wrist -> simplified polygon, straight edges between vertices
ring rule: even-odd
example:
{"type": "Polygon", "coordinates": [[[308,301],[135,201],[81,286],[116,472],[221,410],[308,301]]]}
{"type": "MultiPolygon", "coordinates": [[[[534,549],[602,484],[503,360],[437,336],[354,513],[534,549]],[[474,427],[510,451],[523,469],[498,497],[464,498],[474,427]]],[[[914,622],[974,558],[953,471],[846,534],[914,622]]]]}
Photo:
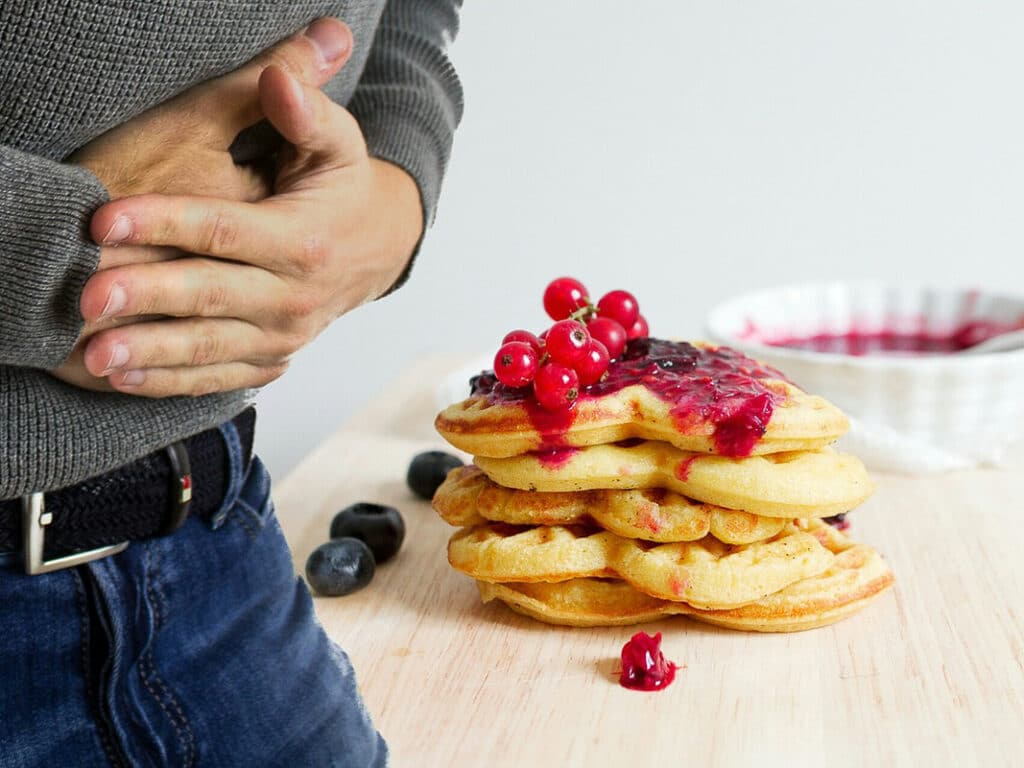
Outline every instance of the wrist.
{"type": "Polygon", "coordinates": [[[418,184],[409,173],[396,164],[377,158],[370,158],[369,162],[378,196],[380,216],[385,217],[384,226],[386,233],[388,260],[386,277],[381,295],[388,293],[396,287],[396,283],[405,273],[418,247],[424,233],[425,222],[423,205],[418,184]]]}

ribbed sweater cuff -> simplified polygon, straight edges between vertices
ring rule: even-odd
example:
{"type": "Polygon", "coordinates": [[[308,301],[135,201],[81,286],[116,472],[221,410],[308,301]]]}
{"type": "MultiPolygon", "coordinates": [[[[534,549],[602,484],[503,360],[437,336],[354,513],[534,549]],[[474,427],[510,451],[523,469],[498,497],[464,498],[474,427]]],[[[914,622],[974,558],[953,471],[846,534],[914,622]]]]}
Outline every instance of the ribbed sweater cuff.
{"type": "MultiPolygon", "coordinates": [[[[375,39],[366,70],[348,106],[362,128],[370,154],[404,168],[417,183],[423,208],[424,231],[433,223],[443,178],[451,151],[454,131],[461,118],[463,104],[461,84],[444,51],[445,40],[443,34],[421,36],[415,31],[421,27],[404,18],[401,14],[413,14],[413,6],[390,6],[375,39]]],[[[418,244],[403,273],[387,293],[405,283],[419,248],[418,244]]],[[[454,29],[454,18],[449,22],[454,29]]]]}
{"type": "Polygon", "coordinates": [[[379,87],[356,94],[353,103],[366,139],[369,152],[372,156],[394,163],[409,173],[418,185],[424,212],[425,227],[429,227],[433,222],[440,193],[441,183],[451,146],[451,129],[447,127],[443,111],[437,103],[424,99],[422,92],[395,85],[391,88],[379,87]]]}
{"type": "Polygon", "coordinates": [[[98,265],[99,249],[87,236],[87,225],[92,212],[108,199],[107,191],[94,175],[82,168],[58,163],[33,155],[5,148],[0,150],[0,267],[4,271],[0,284],[0,360],[4,364],[26,367],[53,368],[63,362],[74,346],[82,327],[79,302],[84,284],[98,265]]]}

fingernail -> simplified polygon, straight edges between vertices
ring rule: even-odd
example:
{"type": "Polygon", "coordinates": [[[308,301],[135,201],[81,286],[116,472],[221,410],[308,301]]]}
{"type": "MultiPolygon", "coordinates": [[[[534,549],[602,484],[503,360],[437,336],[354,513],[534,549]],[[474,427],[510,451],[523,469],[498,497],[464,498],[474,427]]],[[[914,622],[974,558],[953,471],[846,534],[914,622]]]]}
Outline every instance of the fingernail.
{"type": "Polygon", "coordinates": [[[344,55],[348,48],[348,36],[340,34],[339,25],[323,19],[315,22],[308,27],[304,33],[314,44],[327,64],[334,63],[344,55]]]}
{"type": "Polygon", "coordinates": [[[128,238],[132,232],[132,223],[130,219],[124,216],[117,216],[113,223],[101,241],[106,244],[114,244],[122,242],[128,238]]]}
{"type": "Polygon", "coordinates": [[[126,344],[118,343],[112,347],[110,356],[105,369],[102,375],[108,375],[112,373],[117,369],[121,368],[129,361],[130,353],[129,349],[126,344]]]}
{"type": "Polygon", "coordinates": [[[107,301],[100,316],[100,320],[110,317],[121,311],[126,306],[127,300],[126,290],[118,283],[112,283],[107,301]]]}
{"type": "Polygon", "coordinates": [[[146,375],[144,370],[131,370],[124,372],[121,376],[121,384],[124,386],[137,386],[145,383],[146,375]]]}

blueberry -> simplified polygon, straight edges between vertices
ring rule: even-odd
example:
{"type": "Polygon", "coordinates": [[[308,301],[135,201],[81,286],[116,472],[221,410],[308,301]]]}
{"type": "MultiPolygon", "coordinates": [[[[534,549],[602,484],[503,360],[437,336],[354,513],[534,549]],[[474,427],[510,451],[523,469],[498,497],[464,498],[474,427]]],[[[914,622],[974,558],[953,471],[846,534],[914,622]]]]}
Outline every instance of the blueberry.
{"type": "Polygon", "coordinates": [[[378,565],[390,559],[399,551],[405,535],[405,524],[398,510],[393,507],[367,502],[359,502],[346,507],[336,514],[330,526],[330,535],[332,539],[347,537],[359,539],[369,547],[378,565]]]}
{"type": "Polygon", "coordinates": [[[413,493],[423,499],[430,500],[447,475],[449,471],[457,467],[463,466],[463,462],[456,456],[440,451],[429,451],[415,455],[409,467],[407,477],[407,482],[413,493]]]}
{"type": "Polygon", "coordinates": [[[307,561],[305,572],[308,583],[319,594],[329,596],[340,596],[350,594],[367,586],[373,578],[375,567],[373,555],[368,547],[360,539],[350,538],[338,538],[321,545],[311,553],[307,561]]]}

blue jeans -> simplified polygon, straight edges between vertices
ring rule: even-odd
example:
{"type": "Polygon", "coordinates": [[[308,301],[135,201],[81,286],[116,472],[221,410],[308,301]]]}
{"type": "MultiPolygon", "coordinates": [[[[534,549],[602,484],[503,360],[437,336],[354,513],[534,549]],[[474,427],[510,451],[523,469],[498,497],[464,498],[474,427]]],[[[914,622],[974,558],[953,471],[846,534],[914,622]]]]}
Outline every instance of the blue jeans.
{"type": "Polygon", "coordinates": [[[120,554],[73,569],[37,576],[25,576],[20,554],[0,554],[0,768],[48,766],[197,766],[201,768],[264,766],[382,766],[388,751],[363,707],[349,660],[317,624],[308,590],[295,575],[287,546],[273,511],[268,473],[256,457],[245,472],[237,434],[230,423],[220,428],[232,458],[231,486],[221,510],[209,520],[191,518],[171,536],[134,543],[120,554]]]}

